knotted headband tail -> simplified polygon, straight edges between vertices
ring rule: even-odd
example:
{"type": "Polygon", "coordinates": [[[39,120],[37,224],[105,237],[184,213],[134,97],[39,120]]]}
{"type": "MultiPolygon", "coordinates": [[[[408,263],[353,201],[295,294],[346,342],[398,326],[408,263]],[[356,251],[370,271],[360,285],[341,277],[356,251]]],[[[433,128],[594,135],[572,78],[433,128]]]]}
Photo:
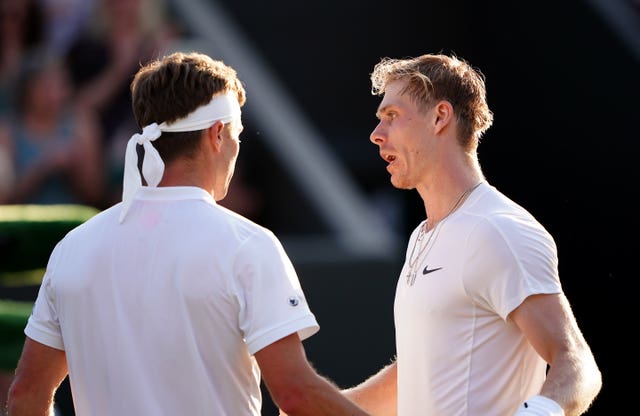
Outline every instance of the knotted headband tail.
{"type": "Polygon", "coordinates": [[[157,186],[161,179],[164,171],[164,163],[156,149],[150,143],[160,137],[162,133],[157,123],[153,123],[143,128],[142,134],[135,133],[127,143],[125,158],[123,189],[123,206],[120,215],[119,222],[122,223],[130,207],[137,190],[142,186],[142,180],[137,166],[138,158],[136,147],[140,143],[144,148],[144,155],[142,168],[144,177],[149,186],[157,186]]]}
{"type": "Polygon", "coordinates": [[[225,124],[235,119],[240,119],[241,113],[240,107],[236,95],[230,91],[225,94],[216,96],[208,103],[198,108],[187,116],[172,123],[163,123],[159,125],[154,123],[144,127],[142,133],[136,133],[129,140],[126,147],[123,186],[123,203],[118,222],[123,223],[138,190],[142,185],[142,180],[138,168],[138,157],[136,147],[140,143],[144,148],[144,155],[142,167],[142,173],[149,187],[157,187],[162,178],[164,171],[164,162],[152,144],[152,142],[160,137],[163,132],[177,132],[196,131],[210,128],[216,121],[221,121],[225,124]]]}

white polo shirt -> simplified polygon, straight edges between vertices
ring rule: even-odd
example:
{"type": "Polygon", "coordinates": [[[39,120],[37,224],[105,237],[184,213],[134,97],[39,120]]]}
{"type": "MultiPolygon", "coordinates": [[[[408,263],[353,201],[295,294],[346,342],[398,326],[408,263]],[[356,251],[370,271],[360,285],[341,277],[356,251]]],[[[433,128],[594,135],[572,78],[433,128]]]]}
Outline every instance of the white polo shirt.
{"type": "Polygon", "coordinates": [[[35,306],[25,330],[27,336],[50,347],[65,350],[69,368],[69,376],[76,414],[97,416],[152,415],[261,415],[260,371],[252,355],[273,342],[296,331],[303,340],[320,329],[307,304],[295,270],[277,238],[268,230],[217,204],[207,192],[196,187],[142,188],[138,193],[124,223],[118,224],[121,203],[104,211],[69,233],[56,247],[51,255],[35,306]]]}
{"type": "Polygon", "coordinates": [[[420,227],[415,230],[410,238],[406,261],[398,282],[394,306],[397,350],[399,416],[483,416],[512,415],[524,400],[538,393],[545,378],[546,365],[508,316],[527,296],[543,293],[558,293],[562,291],[558,275],[556,246],[551,236],[530,214],[487,183],[482,183],[468,198],[463,205],[432,231],[437,233],[413,268],[417,272],[414,280],[410,274],[409,257],[420,227]]]}

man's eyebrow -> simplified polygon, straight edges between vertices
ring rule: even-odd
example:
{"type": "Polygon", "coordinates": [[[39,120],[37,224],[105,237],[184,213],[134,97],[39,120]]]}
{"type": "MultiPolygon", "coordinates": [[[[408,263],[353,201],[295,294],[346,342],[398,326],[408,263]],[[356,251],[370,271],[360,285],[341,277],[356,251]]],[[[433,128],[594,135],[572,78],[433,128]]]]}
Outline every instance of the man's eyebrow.
{"type": "Polygon", "coordinates": [[[376,112],[376,117],[380,118],[383,114],[388,112],[391,105],[387,105],[380,107],[376,112]]]}

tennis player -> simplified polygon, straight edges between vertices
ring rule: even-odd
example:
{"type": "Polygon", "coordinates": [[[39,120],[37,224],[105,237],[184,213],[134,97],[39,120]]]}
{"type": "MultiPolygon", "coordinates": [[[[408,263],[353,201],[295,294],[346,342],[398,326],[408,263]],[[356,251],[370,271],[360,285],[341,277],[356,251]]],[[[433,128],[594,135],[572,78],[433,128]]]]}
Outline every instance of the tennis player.
{"type": "Polygon", "coordinates": [[[217,204],[226,195],[239,151],[239,137],[242,130],[241,108],[245,102],[245,90],[233,68],[200,53],[176,53],[141,67],[131,84],[133,111],[143,132],[132,135],[126,150],[123,200],[70,232],[53,250],[32,314],[25,329],[26,341],[9,394],[8,415],[53,415],[53,397],[59,385],[68,373],[76,415],[102,416],[181,415],[259,416],[262,402],[260,384],[262,377],[276,405],[289,415],[367,415],[328,380],[318,375],[308,362],[301,341],[318,331],[319,326],[307,303],[292,263],[272,232],[217,204]],[[145,157],[137,159],[141,148],[145,157]]]}
{"type": "Polygon", "coordinates": [[[375,67],[371,77],[373,93],[383,97],[377,111],[379,122],[369,137],[386,162],[392,185],[400,189],[416,189],[424,202],[427,218],[416,226],[409,240],[404,265],[397,283],[394,308],[396,337],[396,360],[363,383],[347,391],[348,395],[366,409],[377,415],[422,416],[575,416],[585,412],[601,389],[601,375],[593,355],[576,321],[559,280],[557,250],[553,238],[533,216],[490,184],[482,173],[477,156],[478,141],[493,122],[493,115],[487,104],[484,76],[465,61],[454,56],[426,54],[415,58],[399,59],[384,58],[375,67]]]}

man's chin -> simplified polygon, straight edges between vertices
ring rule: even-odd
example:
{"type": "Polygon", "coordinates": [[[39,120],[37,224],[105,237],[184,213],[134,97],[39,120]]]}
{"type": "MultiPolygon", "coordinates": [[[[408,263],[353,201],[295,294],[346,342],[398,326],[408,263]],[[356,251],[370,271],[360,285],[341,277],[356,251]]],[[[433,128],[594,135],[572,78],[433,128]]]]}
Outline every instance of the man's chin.
{"type": "Polygon", "coordinates": [[[410,190],[415,188],[404,181],[396,179],[395,181],[393,176],[392,176],[390,181],[393,186],[397,189],[406,190],[410,190]]]}

